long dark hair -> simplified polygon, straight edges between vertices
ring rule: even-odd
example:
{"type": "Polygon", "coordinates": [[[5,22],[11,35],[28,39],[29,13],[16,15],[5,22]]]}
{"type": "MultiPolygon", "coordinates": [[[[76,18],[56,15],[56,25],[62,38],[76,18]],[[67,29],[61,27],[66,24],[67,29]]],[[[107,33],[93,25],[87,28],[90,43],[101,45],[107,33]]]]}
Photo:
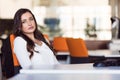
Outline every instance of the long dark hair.
{"type": "Polygon", "coordinates": [[[33,55],[34,53],[32,52],[36,50],[34,50],[35,44],[34,43],[30,38],[23,34],[23,32],[21,30],[22,26],[21,17],[24,13],[28,12],[31,13],[34,19],[36,28],[34,32],[34,34],[35,38],[44,42],[53,52],[54,53],[55,53],[53,47],[49,44],[48,43],[41,32],[39,31],[37,27],[37,23],[35,17],[31,11],[28,9],[22,8],[18,10],[15,14],[14,19],[14,23],[13,34],[16,36],[20,36],[27,41],[27,48],[28,52],[30,52],[31,53],[29,57],[31,58],[33,55]]]}

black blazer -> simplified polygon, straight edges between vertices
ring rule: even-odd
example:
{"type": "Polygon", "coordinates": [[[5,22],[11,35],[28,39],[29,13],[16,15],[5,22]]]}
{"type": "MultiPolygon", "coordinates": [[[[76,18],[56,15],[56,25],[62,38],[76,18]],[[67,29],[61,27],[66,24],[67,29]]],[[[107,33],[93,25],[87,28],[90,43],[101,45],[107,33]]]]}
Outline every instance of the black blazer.
{"type": "Polygon", "coordinates": [[[14,66],[12,52],[10,40],[10,36],[8,36],[7,39],[3,40],[2,44],[3,43],[1,50],[2,54],[2,69],[3,75],[7,78],[8,78],[12,77],[18,73],[20,72],[18,71],[22,68],[20,66],[16,67],[14,66]]]}

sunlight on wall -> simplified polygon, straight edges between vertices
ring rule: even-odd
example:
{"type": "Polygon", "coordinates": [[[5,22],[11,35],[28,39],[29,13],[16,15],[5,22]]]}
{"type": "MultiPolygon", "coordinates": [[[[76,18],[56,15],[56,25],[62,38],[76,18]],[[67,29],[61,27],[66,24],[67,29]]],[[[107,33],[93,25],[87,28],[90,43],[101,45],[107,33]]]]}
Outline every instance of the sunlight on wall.
{"type": "MultiPolygon", "coordinates": [[[[109,4],[109,0],[75,0],[77,1],[71,0],[58,0],[53,4],[52,2],[50,6],[41,6],[37,3],[35,3],[33,2],[37,0],[28,0],[30,1],[22,0],[0,0],[0,18],[13,18],[14,15],[16,11],[20,8],[28,8],[32,10],[35,15],[37,22],[39,25],[46,26],[44,23],[44,19],[48,17],[51,18],[58,18],[60,19],[60,23],[59,27],[61,28],[62,32],[62,36],[67,37],[81,37],[85,39],[95,39],[106,40],[110,40],[111,38],[111,23],[110,19],[111,15],[111,7],[107,4],[109,4]],[[86,31],[91,25],[94,29],[95,27],[94,31],[90,31],[90,29],[87,33],[86,31]],[[57,6],[58,2],[60,2],[64,4],[60,4],[62,5],[57,6]],[[28,4],[23,4],[26,3],[28,4]]],[[[53,1],[55,0],[51,0],[53,1]]]]}
{"type": "Polygon", "coordinates": [[[10,19],[13,18],[14,15],[16,11],[20,8],[27,8],[31,9],[32,7],[32,0],[0,0],[0,18],[10,19]],[[26,3],[28,4],[25,4],[26,3]]]}
{"type": "Polygon", "coordinates": [[[111,15],[111,11],[110,6],[103,6],[89,7],[91,6],[85,7],[78,6],[76,7],[61,7],[58,9],[61,14],[59,17],[61,20],[61,26],[60,24],[61,29],[63,28],[65,29],[63,29],[65,33],[64,34],[63,36],[76,37],[81,37],[85,39],[87,39],[87,38],[84,31],[87,26],[87,20],[88,18],[91,22],[90,24],[95,26],[98,31],[96,31],[97,37],[97,39],[109,39],[107,40],[111,39],[111,35],[110,33],[111,27],[110,23],[111,25],[110,19],[111,15]],[[102,36],[99,34],[105,34],[103,33],[107,33],[107,35],[102,36]]]}
{"type": "Polygon", "coordinates": [[[33,12],[35,16],[36,20],[39,25],[44,25],[44,21],[43,23],[45,16],[46,18],[46,7],[43,6],[39,7],[37,7],[37,6],[33,8],[33,12]]]}
{"type": "Polygon", "coordinates": [[[44,21],[43,23],[45,17],[55,17],[60,19],[60,23],[59,27],[60,27],[63,33],[63,35],[61,36],[68,37],[82,37],[84,39],[93,39],[106,40],[110,40],[111,38],[111,23],[110,19],[111,15],[111,8],[108,4],[108,1],[110,0],[100,0],[102,1],[94,0],[76,0],[76,2],[72,0],[65,0],[64,2],[68,5],[66,6],[53,6],[52,5],[53,9],[46,7],[43,8],[43,6],[38,9],[34,8],[35,14],[36,14],[38,23],[43,25],[44,26],[45,26],[44,21]],[[94,36],[92,31],[91,33],[90,31],[91,35],[87,35],[85,31],[85,28],[86,30],[88,26],[96,27],[95,28],[94,36]],[[51,12],[48,11],[50,10],[51,12]]]}

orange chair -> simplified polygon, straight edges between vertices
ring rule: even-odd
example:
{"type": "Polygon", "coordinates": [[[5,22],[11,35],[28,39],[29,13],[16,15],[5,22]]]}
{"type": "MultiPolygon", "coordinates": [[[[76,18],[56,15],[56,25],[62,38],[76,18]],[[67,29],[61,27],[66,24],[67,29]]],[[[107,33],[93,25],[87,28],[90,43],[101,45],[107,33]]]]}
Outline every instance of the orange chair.
{"type": "Polygon", "coordinates": [[[73,38],[66,38],[67,43],[70,54],[70,62],[71,64],[78,63],[85,63],[90,62],[89,59],[88,55],[88,51],[85,44],[84,40],[80,38],[75,39],[73,38]]]}
{"type": "MultiPolygon", "coordinates": [[[[20,66],[20,65],[16,56],[13,49],[14,49],[14,44],[13,46],[15,37],[12,33],[10,36],[10,41],[12,52],[12,54],[14,66],[20,66]]],[[[44,37],[48,39],[49,41],[49,39],[48,35],[44,34],[44,37]]]]}
{"type": "Polygon", "coordinates": [[[13,45],[15,37],[12,33],[10,36],[10,40],[12,52],[12,54],[14,66],[20,66],[20,65],[16,56],[13,49],[14,49],[14,43],[13,45]]]}
{"type": "MultiPolygon", "coordinates": [[[[10,41],[12,52],[12,54],[14,66],[20,66],[20,65],[16,56],[13,49],[14,49],[14,41],[15,37],[12,33],[10,36],[10,41]]],[[[49,41],[49,39],[48,35],[44,34],[44,37],[48,39],[49,41]]]]}
{"type": "Polygon", "coordinates": [[[44,37],[48,40],[49,40],[49,36],[47,34],[43,34],[44,37]]]}
{"type": "Polygon", "coordinates": [[[68,47],[66,42],[66,38],[64,37],[54,37],[53,42],[53,47],[55,50],[55,51],[59,52],[57,51],[64,52],[68,51],[68,47]]]}
{"type": "MultiPolygon", "coordinates": [[[[21,68],[21,67],[15,54],[13,48],[14,50],[14,42],[15,36],[12,34],[10,34],[7,39],[6,38],[3,42],[2,50],[1,48],[2,54],[2,67],[3,75],[7,78],[9,78],[19,73],[19,71],[21,68]]],[[[46,37],[48,40],[48,36],[46,35],[43,36],[46,37]]]]}
{"type": "Polygon", "coordinates": [[[43,34],[44,37],[49,44],[51,44],[49,37],[47,34],[43,34]]]}

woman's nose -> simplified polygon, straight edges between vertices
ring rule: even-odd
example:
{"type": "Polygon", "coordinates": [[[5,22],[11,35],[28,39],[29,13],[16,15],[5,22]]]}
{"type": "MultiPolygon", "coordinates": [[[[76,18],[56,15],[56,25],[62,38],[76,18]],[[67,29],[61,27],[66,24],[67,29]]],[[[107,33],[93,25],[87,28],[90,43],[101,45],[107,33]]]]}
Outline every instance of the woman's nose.
{"type": "Polygon", "coordinates": [[[28,21],[27,24],[30,25],[32,24],[31,21],[28,21]]]}

